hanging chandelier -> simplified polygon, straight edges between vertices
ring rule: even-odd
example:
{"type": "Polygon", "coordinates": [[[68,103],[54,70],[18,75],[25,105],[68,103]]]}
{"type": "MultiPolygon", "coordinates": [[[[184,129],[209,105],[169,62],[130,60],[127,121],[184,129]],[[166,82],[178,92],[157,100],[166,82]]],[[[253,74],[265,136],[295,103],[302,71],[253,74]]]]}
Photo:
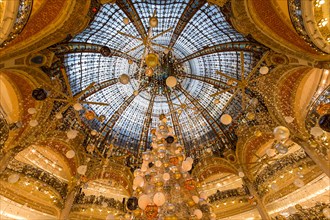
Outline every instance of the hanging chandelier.
{"type": "Polygon", "coordinates": [[[162,219],[166,220],[185,219],[215,219],[215,215],[211,210],[210,204],[207,201],[207,197],[205,193],[199,193],[198,190],[200,183],[193,178],[189,172],[192,168],[193,163],[193,159],[189,157],[185,158],[184,147],[177,142],[177,138],[173,132],[173,128],[166,124],[166,118],[161,115],[159,125],[157,129],[152,129],[152,148],[142,153],[143,162],[140,168],[134,171],[133,191],[133,196],[129,198],[126,204],[127,209],[131,214],[131,219],[162,219]]]}

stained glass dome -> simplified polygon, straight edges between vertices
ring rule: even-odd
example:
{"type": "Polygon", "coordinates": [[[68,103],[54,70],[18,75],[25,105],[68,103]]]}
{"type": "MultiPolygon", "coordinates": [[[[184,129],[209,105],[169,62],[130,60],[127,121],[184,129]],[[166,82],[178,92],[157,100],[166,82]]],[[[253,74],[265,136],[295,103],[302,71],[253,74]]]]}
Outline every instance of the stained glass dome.
{"type": "Polygon", "coordinates": [[[77,51],[65,55],[65,63],[71,87],[74,93],[79,93],[91,83],[95,81],[97,90],[87,96],[85,100],[110,103],[106,106],[91,105],[86,106],[97,114],[107,116],[103,123],[97,120],[85,121],[90,127],[99,131],[116,145],[125,148],[135,154],[141,152],[150,146],[151,140],[150,130],[158,124],[160,115],[164,114],[177,135],[186,148],[187,153],[192,153],[206,146],[210,146],[215,149],[233,148],[237,137],[231,130],[231,125],[222,125],[219,118],[226,112],[233,117],[239,113],[241,107],[239,95],[231,100],[233,91],[225,92],[217,97],[211,95],[228,87],[228,78],[216,73],[218,71],[234,79],[241,79],[243,70],[245,76],[250,72],[260,55],[258,46],[233,29],[220,8],[202,1],[197,1],[193,4],[181,0],[161,1],[143,0],[128,4],[106,4],[101,6],[94,19],[86,29],[72,39],[70,43],[77,43],[77,51]],[[144,47],[137,47],[141,42],[138,38],[144,39],[148,34],[149,26],[149,18],[154,15],[158,18],[158,25],[152,29],[152,36],[158,36],[152,40],[154,44],[153,49],[159,54],[167,54],[165,47],[169,48],[172,59],[181,67],[180,73],[176,73],[163,71],[163,76],[158,75],[157,82],[164,80],[170,75],[174,75],[178,80],[178,85],[172,88],[165,86],[160,87],[148,85],[142,88],[141,82],[136,75],[139,70],[144,47]],[[123,74],[127,74],[130,78],[129,84],[121,84],[118,79],[123,74]],[[109,55],[101,54],[99,48],[109,48],[109,55]],[[92,48],[89,50],[78,50],[81,46],[92,48]]]}

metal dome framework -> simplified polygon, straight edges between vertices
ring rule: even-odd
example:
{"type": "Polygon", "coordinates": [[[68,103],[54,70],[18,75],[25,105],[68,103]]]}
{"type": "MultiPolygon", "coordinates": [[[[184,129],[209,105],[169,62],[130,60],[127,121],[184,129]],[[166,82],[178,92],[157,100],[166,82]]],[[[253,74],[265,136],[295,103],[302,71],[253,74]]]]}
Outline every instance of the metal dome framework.
{"type": "MultiPolygon", "coordinates": [[[[115,3],[102,5],[94,19],[86,29],[71,40],[71,50],[65,54],[65,65],[72,91],[76,95],[94,81],[96,85],[94,92],[83,97],[88,101],[107,102],[110,106],[87,106],[98,115],[106,115],[106,120],[102,123],[96,120],[87,123],[94,129],[110,134],[107,138],[113,140],[114,144],[125,148],[134,153],[138,153],[146,149],[151,141],[150,129],[157,126],[159,114],[166,114],[169,122],[185,147],[187,152],[197,150],[203,145],[213,144],[214,148],[224,149],[234,147],[235,136],[228,127],[220,123],[220,118],[223,113],[230,113],[234,118],[240,111],[240,97],[236,97],[228,102],[232,95],[231,91],[221,94],[219,103],[214,105],[214,99],[211,95],[228,87],[226,78],[216,73],[217,70],[237,80],[241,79],[241,62],[240,51],[243,51],[245,76],[252,70],[262,52],[262,47],[250,41],[232,28],[218,6],[208,4],[204,1],[137,1],[133,2],[122,0],[115,3]],[[145,88],[140,89],[139,95],[133,95],[133,91],[138,89],[138,81],[133,77],[138,68],[138,62],[142,55],[143,48],[124,53],[137,45],[141,42],[122,35],[119,31],[138,37],[145,37],[148,29],[149,19],[156,8],[159,24],[153,31],[154,36],[169,28],[173,28],[153,42],[172,48],[172,52],[184,68],[184,78],[180,85],[175,87],[171,93],[164,95],[156,95],[145,88]],[[130,84],[124,85],[118,82],[118,77],[124,73],[131,76],[130,84]],[[181,102],[191,106],[179,114],[173,112],[181,102]],[[99,51],[103,45],[109,48],[113,56],[102,56],[99,51]],[[123,20],[127,16],[131,22],[125,26],[123,20]],[[135,63],[128,65],[128,59],[132,59],[135,63]]],[[[159,47],[154,48],[158,51],[164,50],[159,47]]]]}

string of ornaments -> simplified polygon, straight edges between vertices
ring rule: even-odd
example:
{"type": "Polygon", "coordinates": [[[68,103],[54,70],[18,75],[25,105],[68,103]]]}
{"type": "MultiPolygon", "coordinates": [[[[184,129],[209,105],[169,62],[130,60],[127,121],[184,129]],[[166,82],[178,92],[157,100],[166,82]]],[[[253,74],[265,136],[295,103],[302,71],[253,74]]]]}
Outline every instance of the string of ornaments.
{"type": "Polygon", "coordinates": [[[142,153],[143,162],[140,169],[134,170],[133,191],[133,196],[129,198],[126,204],[127,209],[131,215],[129,219],[162,219],[166,220],[187,219],[215,219],[216,215],[212,213],[210,204],[207,201],[207,197],[205,193],[198,193],[197,188],[201,185],[188,173],[192,169],[193,159],[189,157],[185,157],[183,146],[177,142],[177,139],[173,132],[173,128],[166,124],[166,117],[161,115],[159,125],[157,129],[152,129],[152,148],[142,153]]]}

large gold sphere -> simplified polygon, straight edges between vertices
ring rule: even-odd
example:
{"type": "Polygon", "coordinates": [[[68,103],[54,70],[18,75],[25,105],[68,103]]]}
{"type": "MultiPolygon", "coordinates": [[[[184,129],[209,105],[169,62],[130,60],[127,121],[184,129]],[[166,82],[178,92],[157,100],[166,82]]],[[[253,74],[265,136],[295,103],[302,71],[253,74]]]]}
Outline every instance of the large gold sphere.
{"type": "MultiPolygon", "coordinates": [[[[169,76],[166,80],[166,85],[172,88],[173,87],[177,85],[177,79],[173,76],[169,76]]],[[[185,106],[181,107],[181,108],[185,109],[185,106]]],[[[182,105],[184,105],[183,103],[182,105]]]]}
{"type": "Polygon", "coordinates": [[[157,66],[159,64],[158,55],[154,53],[150,53],[145,57],[145,61],[148,67],[153,68],[157,66]]]}
{"type": "Polygon", "coordinates": [[[187,203],[190,207],[194,206],[196,204],[193,200],[189,200],[187,203]]]}
{"type": "Polygon", "coordinates": [[[174,174],[175,179],[177,179],[177,180],[181,178],[182,174],[181,176],[181,173],[177,172],[174,174]]]}
{"type": "Polygon", "coordinates": [[[126,84],[128,84],[130,82],[130,78],[127,74],[123,74],[119,76],[119,82],[125,85],[126,84]]]}

